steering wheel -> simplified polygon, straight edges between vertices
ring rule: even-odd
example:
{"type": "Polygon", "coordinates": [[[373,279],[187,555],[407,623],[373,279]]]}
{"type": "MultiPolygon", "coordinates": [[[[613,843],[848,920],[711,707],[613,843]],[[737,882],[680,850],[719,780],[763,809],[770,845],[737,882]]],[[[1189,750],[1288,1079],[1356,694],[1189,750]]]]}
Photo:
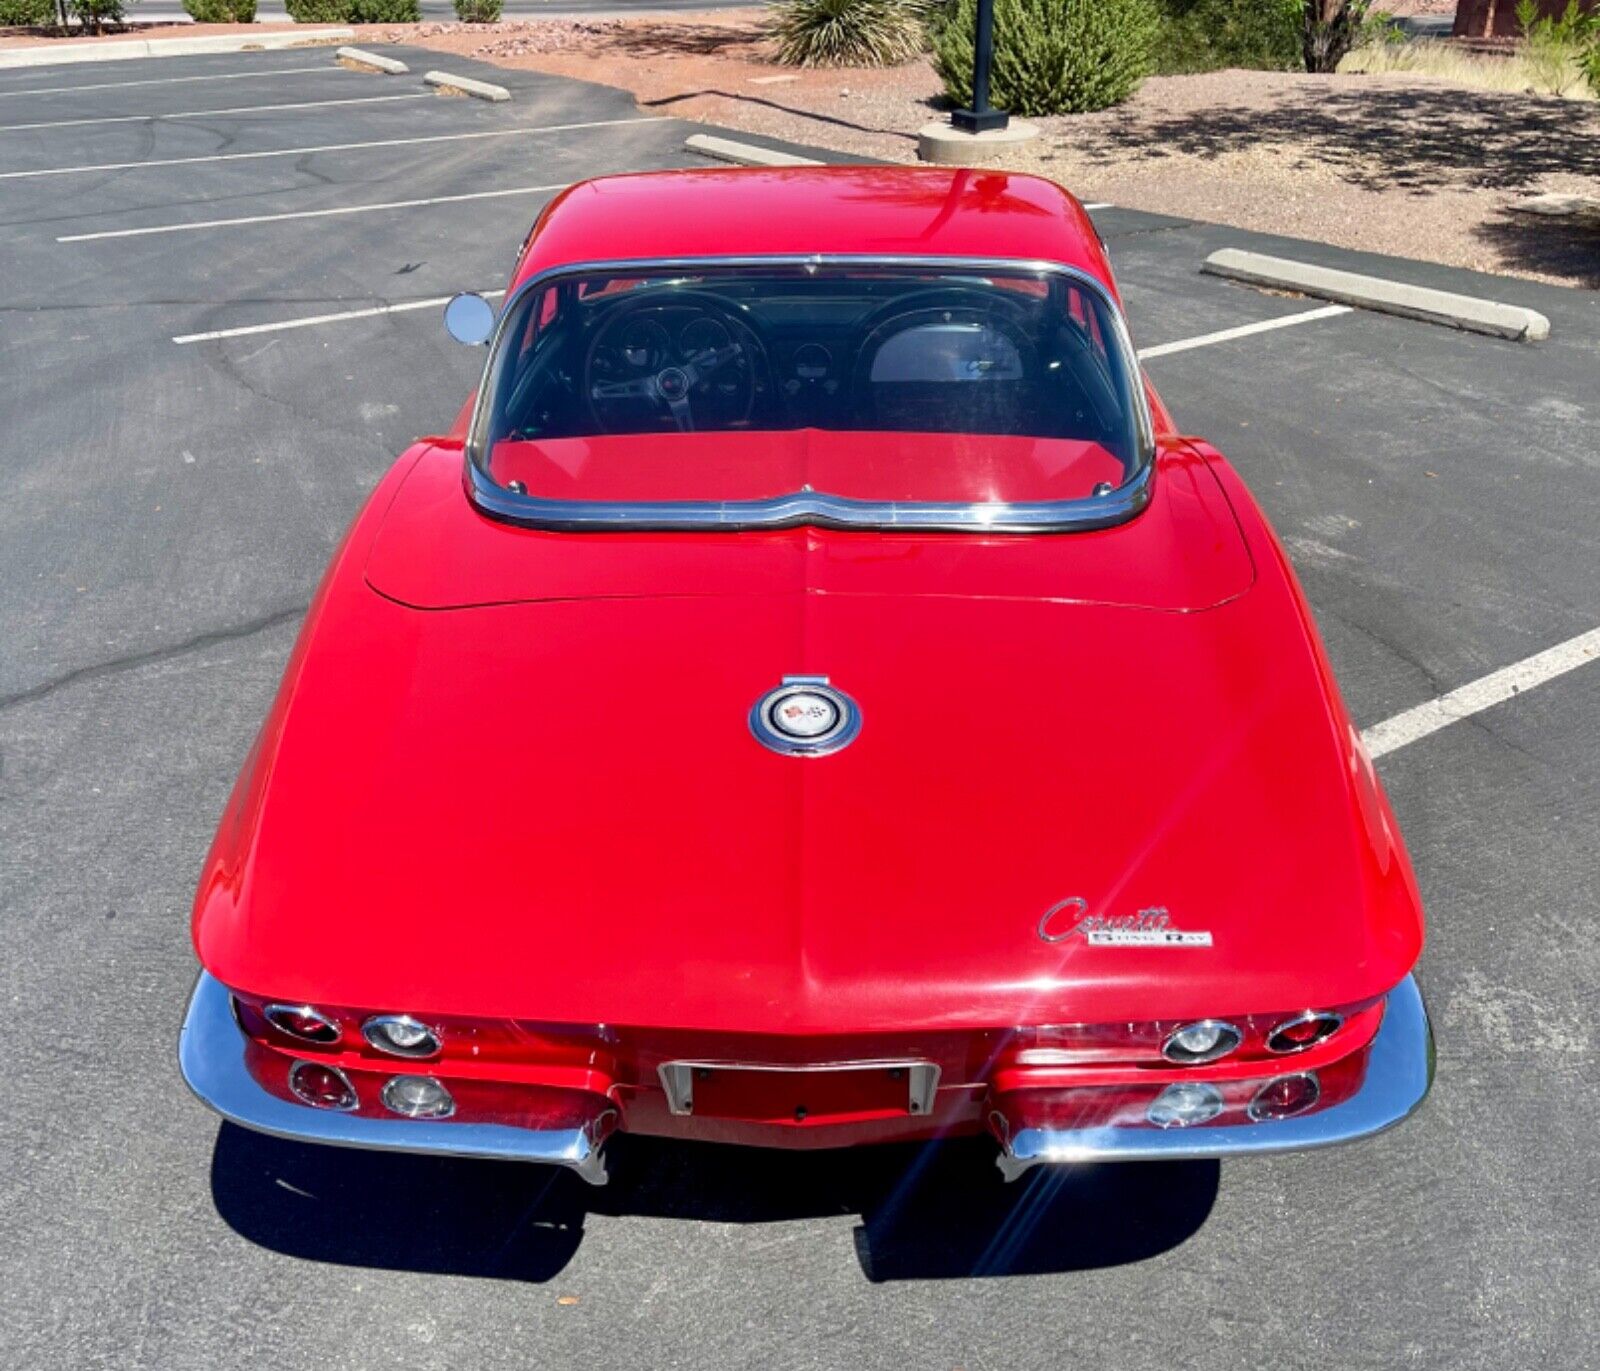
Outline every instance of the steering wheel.
{"type": "Polygon", "coordinates": [[[1023,368],[1023,375],[1012,379],[1035,381],[1038,357],[1023,320],[1023,310],[994,291],[955,286],[925,290],[897,299],[868,319],[862,327],[862,338],[851,367],[851,383],[854,408],[858,414],[876,420],[876,385],[871,374],[879,351],[897,335],[919,327],[944,324],[980,325],[1007,338],[1023,368]]]}
{"type": "Polygon", "coordinates": [[[597,428],[610,434],[675,428],[678,432],[733,427],[749,420],[759,391],[770,372],[766,349],[759,336],[736,309],[705,293],[674,290],[612,307],[596,329],[588,347],[583,373],[582,390],[597,428]]]}

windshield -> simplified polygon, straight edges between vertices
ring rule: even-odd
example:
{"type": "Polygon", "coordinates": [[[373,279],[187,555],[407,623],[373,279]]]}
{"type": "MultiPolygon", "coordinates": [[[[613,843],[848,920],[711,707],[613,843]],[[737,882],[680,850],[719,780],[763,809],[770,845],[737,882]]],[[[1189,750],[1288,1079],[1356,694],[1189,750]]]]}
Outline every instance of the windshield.
{"type": "Polygon", "coordinates": [[[1111,307],[1099,290],[1065,271],[1019,267],[882,266],[847,260],[559,274],[520,293],[500,327],[470,445],[474,463],[496,491],[539,501],[719,506],[718,523],[741,522],[738,508],[776,501],[894,508],[884,522],[902,522],[900,505],[1000,506],[1089,500],[1121,489],[1141,468],[1143,434],[1129,352],[1111,307]]]}

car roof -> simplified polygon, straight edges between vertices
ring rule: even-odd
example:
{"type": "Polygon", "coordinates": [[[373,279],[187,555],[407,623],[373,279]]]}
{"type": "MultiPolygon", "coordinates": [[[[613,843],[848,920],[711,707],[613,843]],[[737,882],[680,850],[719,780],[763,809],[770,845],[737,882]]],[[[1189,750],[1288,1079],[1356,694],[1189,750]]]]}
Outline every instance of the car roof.
{"type": "Polygon", "coordinates": [[[1098,235],[1080,203],[1060,186],[1040,177],[998,171],[951,168],[839,166],[831,167],[681,170],[602,177],[573,185],[551,202],[538,219],[512,286],[548,269],[580,263],[738,256],[860,254],[1043,260],[1078,268],[1115,290],[1098,235]]]}

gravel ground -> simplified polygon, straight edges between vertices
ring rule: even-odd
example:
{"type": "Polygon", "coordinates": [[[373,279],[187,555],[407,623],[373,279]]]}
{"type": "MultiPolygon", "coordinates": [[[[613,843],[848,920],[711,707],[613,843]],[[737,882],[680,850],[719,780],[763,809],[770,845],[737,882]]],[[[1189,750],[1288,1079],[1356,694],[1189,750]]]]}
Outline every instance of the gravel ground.
{"type": "MultiPolygon", "coordinates": [[[[1047,174],[1090,200],[1562,284],[1600,288],[1600,232],[1507,214],[1510,201],[1545,191],[1600,194],[1600,105],[1458,88],[1418,75],[1313,75],[1229,70],[1191,76],[1151,78],[1128,104],[1099,114],[1042,119],[1043,137],[1015,154],[1010,166],[1047,174]]],[[[792,71],[771,64],[756,9],[630,19],[554,20],[493,26],[441,24],[371,29],[371,36],[410,42],[503,65],[597,80],[626,88],[648,109],[873,158],[913,161],[916,129],[939,113],[940,84],[926,59],[888,70],[792,71]]]]}

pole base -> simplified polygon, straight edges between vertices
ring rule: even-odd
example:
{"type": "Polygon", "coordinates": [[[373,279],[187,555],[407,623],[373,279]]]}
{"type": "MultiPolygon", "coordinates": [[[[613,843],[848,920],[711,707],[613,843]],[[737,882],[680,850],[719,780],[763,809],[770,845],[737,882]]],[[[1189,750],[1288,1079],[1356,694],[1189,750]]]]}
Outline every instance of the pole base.
{"type": "Polygon", "coordinates": [[[953,126],[953,121],[938,120],[925,126],[918,132],[918,156],[923,161],[956,166],[980,166],[1004,162],[1014,150],[1038,136],[1038,127],[1024,120],[1011,121],[1002,128],[973,133],[953,126]]]}
{"type": "Polygon", "coordinates": [[[989,108],[981,110],[957,109],[951,113],[951,125],[962,132],[971,134],[995,132],[1006,129],[1009,122],[1009,115],[1006,111],[989,108]]]}

